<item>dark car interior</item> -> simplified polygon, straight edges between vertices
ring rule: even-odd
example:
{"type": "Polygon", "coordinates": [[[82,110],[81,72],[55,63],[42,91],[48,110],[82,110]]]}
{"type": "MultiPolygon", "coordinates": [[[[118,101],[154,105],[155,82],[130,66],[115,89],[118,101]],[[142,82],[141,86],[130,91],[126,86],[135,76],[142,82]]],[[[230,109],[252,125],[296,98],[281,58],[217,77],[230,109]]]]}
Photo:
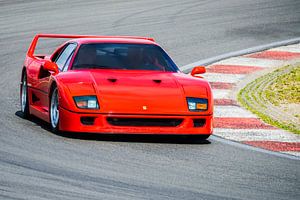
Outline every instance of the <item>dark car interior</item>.
{"type": "Polygon", "coordinates": [[[103,43],[99,44],[85,44],[81,45],[73,63],[72,69],[112,69],[135,70],[147,70],[168,71],[177,72],[178,68],[165,52],[159,47],[155,45],[139,44],[118,44],[103,43]]]}

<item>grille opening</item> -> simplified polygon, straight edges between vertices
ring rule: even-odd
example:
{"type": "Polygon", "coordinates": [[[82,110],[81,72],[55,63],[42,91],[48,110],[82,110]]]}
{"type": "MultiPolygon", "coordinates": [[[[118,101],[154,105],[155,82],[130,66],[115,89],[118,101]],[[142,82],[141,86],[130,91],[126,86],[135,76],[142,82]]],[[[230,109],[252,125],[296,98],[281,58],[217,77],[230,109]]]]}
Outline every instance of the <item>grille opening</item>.
{"type": "Polygon", "coordinates": [[[183,121],[183,119],[173,118],[124,118],[112,117],[108,117],[107,120],[109,124],[116,126],[138,126],[145,127],[149,126],[156,127],[175,127],[180,125],[183,121]]]}
{"type": "Polygon", "coordinates": [[[83,125],[94,125],[95,119],[95,117],[81,117],[80,120],[83,125]]]}
{"type": "Polygon", "coordinates": [[[194,127],[203,127],[205,125],[206,121],[205,119],[193,119],[194,127]]]}

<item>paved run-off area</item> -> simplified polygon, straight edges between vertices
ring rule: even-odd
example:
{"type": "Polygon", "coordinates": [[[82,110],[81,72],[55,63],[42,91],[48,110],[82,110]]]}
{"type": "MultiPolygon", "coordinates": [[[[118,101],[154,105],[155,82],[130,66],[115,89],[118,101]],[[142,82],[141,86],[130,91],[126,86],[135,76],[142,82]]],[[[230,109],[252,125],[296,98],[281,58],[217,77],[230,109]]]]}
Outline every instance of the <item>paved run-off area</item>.
{"type": "Polygon", "coordinates": [[[242,142],[242,143],[270,150],[300,156],[300,135],[294,134],[274,127],[263,122],[256,116],[246,109],[239,106],[236,100],[237,91],[253,78],[282,66],[290,64],[294,64],[300,61],[300,44],[293,44],[295,45],[284,46],[271,49],[265,51],[237,57],[233,57],[213,64],[207,67],[207,72],[204,76],[211,84],[215,100],[214,134],[231,140],[242,142]]]}

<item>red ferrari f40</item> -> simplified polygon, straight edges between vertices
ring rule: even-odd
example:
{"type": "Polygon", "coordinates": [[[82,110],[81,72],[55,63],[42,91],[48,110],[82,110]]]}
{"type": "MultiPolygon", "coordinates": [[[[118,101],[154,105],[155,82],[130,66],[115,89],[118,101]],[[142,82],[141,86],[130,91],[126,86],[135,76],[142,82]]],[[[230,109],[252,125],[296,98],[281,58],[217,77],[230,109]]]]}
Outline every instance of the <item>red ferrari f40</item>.
{"type": "Polygon", "coordinates": [[[211,87],[207,81],[197,75],[205,72],[205,68],[200,66],[193,69],[190,75],[182,73],[165,51],[151,38],[128,36],[95,36],[73,35],[37,34],[34,38],[28,50],[22,70],[20,89],[21,110],[25,118],[32,114],[49,123],[53,131],[100,133],[119,134],[166,134],[197,135],[201,138],[207,138],[212,134],[213,102],[211,87]],[[70,40],[61,45],[50,55],[34,54],[39,38],[69,38],[70,40]]]}

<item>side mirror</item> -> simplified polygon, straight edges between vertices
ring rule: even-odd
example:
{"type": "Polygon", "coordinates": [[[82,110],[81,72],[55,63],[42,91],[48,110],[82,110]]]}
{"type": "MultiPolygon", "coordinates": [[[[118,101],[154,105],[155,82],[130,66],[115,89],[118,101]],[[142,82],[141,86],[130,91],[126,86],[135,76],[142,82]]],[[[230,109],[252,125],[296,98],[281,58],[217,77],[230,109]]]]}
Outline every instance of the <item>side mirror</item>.
{"type": "Polygon", "coordinates": [[[50,61],[46,61],[43,66],[44,69],[50,72],[58,73],[59,72],[58,67],[56,63],[50,61]]]}
{"type": "Polygon", "coordinates": [[[196,66],[198,67],[194,67],[191,73],[192,76],[194,76],[198,74],[202,74],[206,72],[206,68],[203,66],[196,66]]]}

